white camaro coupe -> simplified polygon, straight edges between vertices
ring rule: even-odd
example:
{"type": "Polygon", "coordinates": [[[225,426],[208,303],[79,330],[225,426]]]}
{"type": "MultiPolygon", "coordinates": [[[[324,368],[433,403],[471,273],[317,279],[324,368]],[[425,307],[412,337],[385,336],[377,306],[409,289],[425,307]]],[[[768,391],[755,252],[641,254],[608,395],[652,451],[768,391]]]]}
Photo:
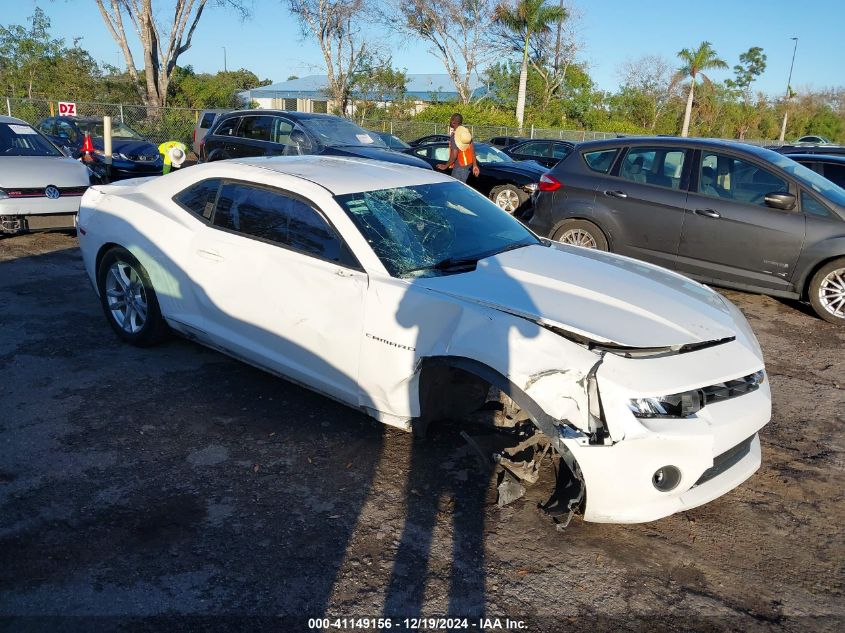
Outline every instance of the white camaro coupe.
{"type": "Polygon", "coordinates": [[[67,157],[44,136],[24,121],[10,117],[0,116],[0,233],[15,233],[27,230],[73,228],[81,197],[89,185],[89,170],[80,161],[67,157]]]}
{"type": "Polygon", "coordinates": [[[499,404],[490,424],[507,427],[520,444],[495,455],[496,462],[525,484],[536,480],[539,460],[548,453],[561,463],[558,485],[563,511],[580,511],[588,522],[646,522],[714,500],[750,477],[762,462],[758,432],[771,418],[771,398],[760,347],[741,312],[717,293],[678,274],[628,258],[542,240],[477,192],[438,172],[366,160],[307,156],[234,160],[199,165],[158,179],[91,187],[82,200],[77,227],[85,264],[112,329],[129,344],[150,345],[171,330],[341,401],[385,423],[421,434],[431,419],[467,417],[499,404]]]}

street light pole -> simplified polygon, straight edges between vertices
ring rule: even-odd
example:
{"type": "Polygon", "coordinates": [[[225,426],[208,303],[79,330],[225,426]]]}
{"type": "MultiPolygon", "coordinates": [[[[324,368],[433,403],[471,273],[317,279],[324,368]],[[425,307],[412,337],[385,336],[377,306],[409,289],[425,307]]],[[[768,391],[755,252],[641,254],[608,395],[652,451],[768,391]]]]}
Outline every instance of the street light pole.
{"type": "Polygon", "coordinates": [[[224,72],[227,72],[227,53],[226,48],[227,47],[223,46],[222,47],[224,54],[224,72]]]}
{"type": "Polygon", "coordinates": [[[784,142],[787,123],[789,101],[791,97],[791,80],[796,52],[797,51],[798,37],[794,37],[790,38],[794,41],[794,46],[792,60],[790,67],[789,75],[784,105],[784,112],[779,141],[782,145],[784,142]]]}

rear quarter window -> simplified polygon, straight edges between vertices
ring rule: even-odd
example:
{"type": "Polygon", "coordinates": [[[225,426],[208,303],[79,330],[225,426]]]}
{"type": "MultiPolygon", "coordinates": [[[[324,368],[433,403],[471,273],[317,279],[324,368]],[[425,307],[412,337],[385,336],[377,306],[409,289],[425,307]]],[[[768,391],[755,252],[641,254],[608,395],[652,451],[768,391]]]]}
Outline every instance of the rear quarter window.
{"type": "Polygon", "coordinates": [[[228,119],[223,120],[211,133],[215,135],[234,136],[240,117],[233,117],[228,119]]]}
{"type": "Polygon", "coordinates": [[[608,174],[618,153],[618,148],[610,148],[612,149],[599,150],[588,152],[582,154],[584,160],[588,167],[593,171],[608,174]]]}
{"type": "Polygon", "coordinates": [[[210,221],[213,211],[216,198],[220,183],[220,179],[209,179],[194,184],[174,196],[174,201],[182,207],[197,216],[210,221]]]}

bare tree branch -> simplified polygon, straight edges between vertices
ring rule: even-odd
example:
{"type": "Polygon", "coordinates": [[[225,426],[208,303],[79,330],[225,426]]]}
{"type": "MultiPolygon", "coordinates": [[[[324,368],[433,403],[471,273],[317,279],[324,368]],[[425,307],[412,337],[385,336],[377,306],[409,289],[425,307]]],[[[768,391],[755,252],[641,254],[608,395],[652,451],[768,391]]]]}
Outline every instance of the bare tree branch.
{"type": "MultiPolygon", "coordinates": [[[[156,14],[152,0],[107,0],[95,0],[108,31],[123,53],[129,75],[140,97],[147,106],[158,107],[166,105],[169,83],[180,56],[189,49],[198,24],[209,0],[174,0],[170,21],[160,25],[156,20],[156,14]],[[144,68],[144,79],[140,77],[128,39],[124,18],[129,20],[141,45],[144,68]]],[[[249,14],[244,0],[212,0],[216,5],[232,7],[243,19],[249,14]]]]}
{"type": "Polygon", "coordinates": [[[478,77],[483,66],[492,61],[498,52],[489,35],[493,24],[494,0],[389,0],[386,5],[387,24],[404,34],[423,38],[430,46],[431,52],[439,58],[453,83],[462,103],[469,103],[473,98],[473,79],[478,77]]]}

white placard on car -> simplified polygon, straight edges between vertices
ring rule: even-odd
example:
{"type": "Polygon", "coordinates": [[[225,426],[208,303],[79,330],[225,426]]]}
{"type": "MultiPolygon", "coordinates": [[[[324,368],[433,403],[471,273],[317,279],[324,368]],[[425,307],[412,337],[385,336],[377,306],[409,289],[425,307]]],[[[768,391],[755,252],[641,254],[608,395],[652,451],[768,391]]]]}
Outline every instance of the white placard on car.
{"type": "Polygon", "coordinates": [[[9,127],[15,134],[20,135],[33,135],[37,133],[32,127],[25,125],[10,124],[9,127]]]}

